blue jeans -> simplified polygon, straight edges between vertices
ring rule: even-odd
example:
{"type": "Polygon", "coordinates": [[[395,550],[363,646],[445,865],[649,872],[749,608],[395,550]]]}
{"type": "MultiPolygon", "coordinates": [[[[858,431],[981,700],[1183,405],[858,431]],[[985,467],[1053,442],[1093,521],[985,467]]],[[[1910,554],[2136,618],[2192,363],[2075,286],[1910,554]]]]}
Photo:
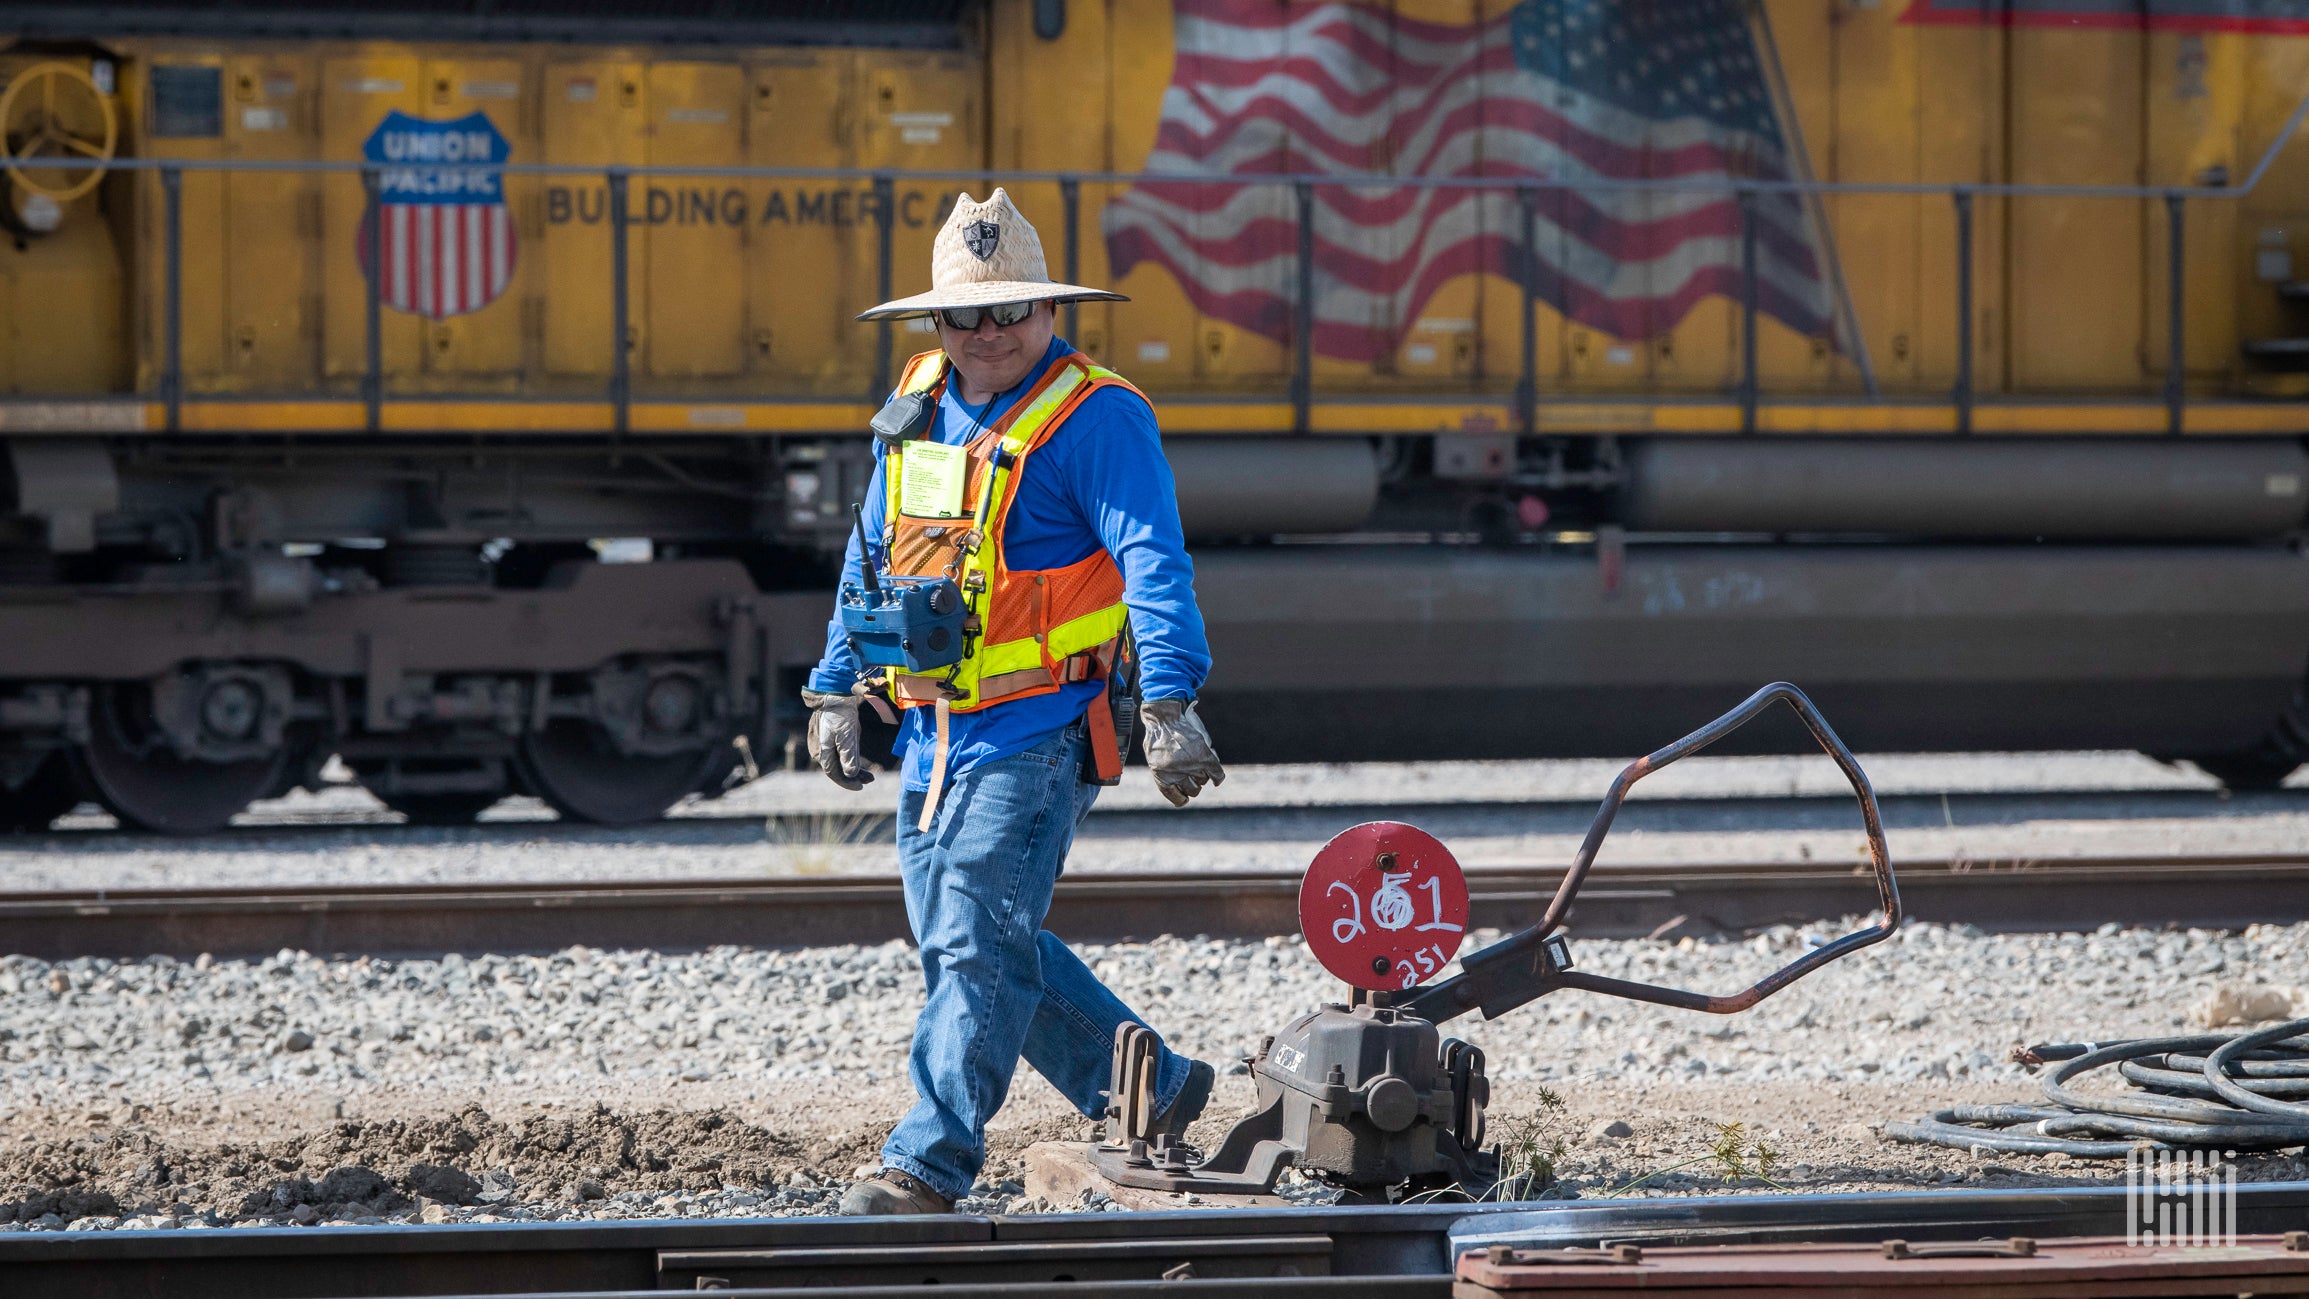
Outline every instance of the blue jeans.
{"type": "MultiPolygon", "coordinates": [[[[949,782],[929,833],[916,830],[925,794],[901,791],[897,843],[909,920],[918,943],[928,997],[913,1037],[908,1069],[920,1100],[891,1132],[881,1160],[957,1200],[968,1193],[984,1160],[986,1124],[1001,1107],[1021,1055],[1086,1117],[1103,1116],[1114,1036],[1122,1022],[1141,1022],[1060,939],[1041,928],[1078,823],[1099,790],[1079,778],[1088,741],[1079,721],[1023,752],[976,767],[949,782]]],[[[1165,1048],[1156,1073],[1158,1111],[1166,1110],[1186,1080],[1191,1060],[1165,1048]]]]}

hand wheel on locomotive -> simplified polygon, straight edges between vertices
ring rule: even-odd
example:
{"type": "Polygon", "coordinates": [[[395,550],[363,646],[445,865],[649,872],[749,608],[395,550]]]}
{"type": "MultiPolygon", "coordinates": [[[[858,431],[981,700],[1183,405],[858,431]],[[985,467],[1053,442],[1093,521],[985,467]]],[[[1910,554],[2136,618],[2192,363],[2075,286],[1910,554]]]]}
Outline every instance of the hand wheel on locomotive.
{"type": "Polygon", "coordinates": [[[0,166],[21,189],[61,204],[88,193],[101,181],[118,142],[118,119],[110,97],[104,94],[87,71],[66,62],[48,61],[32,65],[16,75],[0,93],[0,166]],[[33,172],[66,172],[66,183],[50,184],[33,178],[33,172]],[[73,181],[68,174],[81,168],[87,173],[73,181]]]}

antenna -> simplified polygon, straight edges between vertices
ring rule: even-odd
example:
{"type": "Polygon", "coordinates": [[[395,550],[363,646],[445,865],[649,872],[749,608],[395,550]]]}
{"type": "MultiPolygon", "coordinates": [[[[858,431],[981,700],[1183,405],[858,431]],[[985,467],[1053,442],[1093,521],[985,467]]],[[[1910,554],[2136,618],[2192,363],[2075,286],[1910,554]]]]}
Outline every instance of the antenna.
{"type": "Polygon", "coordinates": [[[853,504],[853,517],[860,548],[862,572],[867,593],[878,596],[880,589],[873,551],[863,523],[862,502],[853,504]]]}

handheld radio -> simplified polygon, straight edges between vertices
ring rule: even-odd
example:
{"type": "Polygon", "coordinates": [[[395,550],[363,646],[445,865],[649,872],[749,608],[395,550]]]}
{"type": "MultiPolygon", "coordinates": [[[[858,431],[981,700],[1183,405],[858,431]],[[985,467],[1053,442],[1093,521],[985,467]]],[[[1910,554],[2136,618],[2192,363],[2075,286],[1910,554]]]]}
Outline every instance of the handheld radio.
{"type": "Polygon", "coordinates": [[[955,580],[945,576],[901,576],[879,572],[873,546],[866,535],[861,504],[852,507],[860,545],[862,584],[844,583],[839,592],[839,615],[853,653],[869,668],[895,668],[918,674],[952,666],[963,658],[965,609],[962,592],[955,580]]]}

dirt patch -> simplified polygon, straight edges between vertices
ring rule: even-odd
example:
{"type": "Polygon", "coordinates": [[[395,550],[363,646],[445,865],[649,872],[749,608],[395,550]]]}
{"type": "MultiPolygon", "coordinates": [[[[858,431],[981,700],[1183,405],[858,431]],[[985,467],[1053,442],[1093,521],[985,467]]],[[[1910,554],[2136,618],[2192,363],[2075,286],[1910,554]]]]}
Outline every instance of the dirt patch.
{"type": "Polygon", "coordinates": [[[547,1199],[587,1200],[628,1191],[675,1191],[777,1185],[800,1169],[841,1156],[847,1148],[830,1141],[805,1142],[737,1119],[724,1110],[617,1112],[604,1107],[574,1113],[534,1114],[506,1123],[471,1105],[444,1116],[340,1121],[318,1130],[266,1142],[199,1144],[174,1141],[141,1126],[0,1150],[0,1222],[113,1215],[180,1204],[230,1217],[293,1215],[301,1205],[327,1217],[401,1212],[419,1197],[454,1204],[547,1199]]]}
{"type": "MultiPolygon", "coordinates": [[[[261,1141],[206,1141],[196,1132],[138,1122],[65,1138],[40,1138],[0,1146],[0,1223],[151,1213],[207,1213],[222,1219],[358,1219],[404,1216],[422,1205],[473,1206],[593,1202],[623,1195],[846,1183],[858,1168],[875,1165],[892,1123],[879,1120],[832,1133],[779,1131],[724,1108],[619,1110],[605,1105],[499,1119],[476,1103],[451,1113],[347,1119],[261,1141]]],[[[1037,1140],[1089,1140],[1095,1126],[1077,1117],[1027,1114],[990,1130],[985,1180],[993,1184],[1023,1176],[1022,1152],[1037,1140]]]]}

